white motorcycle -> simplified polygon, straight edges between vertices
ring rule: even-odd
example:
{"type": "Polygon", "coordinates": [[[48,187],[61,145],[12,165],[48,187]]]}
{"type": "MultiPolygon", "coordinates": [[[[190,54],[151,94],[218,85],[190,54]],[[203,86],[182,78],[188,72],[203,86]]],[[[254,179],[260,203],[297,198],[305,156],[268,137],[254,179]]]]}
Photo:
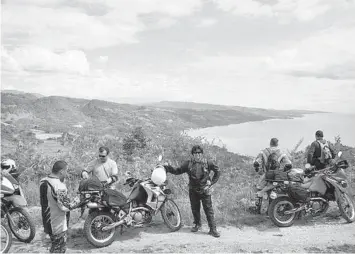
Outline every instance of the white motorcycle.
{"type": "MultiPolygon", "coordinates": [[[[178,207],[174,201],[170,198],[171,190],[167,188],[165,183],[166,179],[166,173],[163,165],[157,165],[152,172],[151,178],[142,180],[132,177],[131,172],[126,172],[127,178],[125,184],[133,188],[127,198],[119,192],[106,187],[99,190],[87,190],[79,192],[84,198],[81,203],[81,206],[85,205],[88,208],[90,208],[90,212],[85,222],[84,229],[85,236],[90,243],[96,247],[104,247],[109,245],[115,240],[117,233],[116,228],[120,226],[129,227],[141,227],[151,222],[152,218],[160,212],[165,223],[172,232],[179,230],[182,226],[181,219],[181,215],[178,207]]],[[[163,158],[159,155],[159,162],[163,158]]]]}
{"type": "Polygon", "coordinates": [[[1,174],[1,218],[7,221],[10,229],[17,239],[22,242],[29,243],[34,239],[36,232],[35,224],[33,220],[29,214],[27,210],[27,202],[22,189],[17,179],[19,173],[13,172],[15,173],[1,174]]]}

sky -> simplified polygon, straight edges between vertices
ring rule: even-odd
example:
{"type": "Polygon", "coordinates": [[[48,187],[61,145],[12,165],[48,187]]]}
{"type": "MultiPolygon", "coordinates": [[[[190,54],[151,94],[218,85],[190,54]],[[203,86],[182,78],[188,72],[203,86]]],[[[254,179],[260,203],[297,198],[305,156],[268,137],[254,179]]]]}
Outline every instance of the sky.
{"type": "Polygon", "coordinates": [[[120,101],[121,97],[143,102],[164,100],[181,101],[280,109],[304,109],[351,113],[355,113],[355,0],[60,0],[1,0],[1,89],[13,89],[41,94],[113,100],[120,101]]]}

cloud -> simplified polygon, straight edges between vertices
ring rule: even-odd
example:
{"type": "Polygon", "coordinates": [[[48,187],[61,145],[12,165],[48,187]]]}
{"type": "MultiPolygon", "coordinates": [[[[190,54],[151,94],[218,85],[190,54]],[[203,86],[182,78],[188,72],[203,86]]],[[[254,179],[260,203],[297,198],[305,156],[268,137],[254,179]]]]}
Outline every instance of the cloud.
{"type": "Polygon", "coordinates": [[[305,108],[319,110],[348,110],[355,107],[355,102],[351,96],[355,91],[354,84],[355,54],[353,45],[355,41],[354,2],[342,0],[298,0],[247,0],[239,1],[217,0],[211,5],[210,1],[194,0],[71,0],[3,0],[2,5],[2,71],[2,86],[45,94],[92,98],[127,97],[145,97],[166,99],[189,100],[200,102],[286,109],[293,108],[305,108]]]}
{"type": "Polygon", "coordinates": [[[5,69],[13,71],[16,76],[16,71],[39,72],[63,72],[68,73],[79,74],[83,75],[88,73],[90,68],[84,52],[76,50],[72,50],[66,51],[62,53],[55,53],[49,50],[42,48],[31,46],[24,46],[26,47],[16,48],[11,51],[6,51],[4,48],[5,55],[5,59],[2,64],[5,69]],[[13,67],[11,70],[11,66],[13,67]]]}
{"type": "Polygon", "coordinates": [[[104,0],[100,1],[86,0],[67,1],[53,0],[47,1],[37,0],[30,4],[28,1],[18,0],[13,1],[6,1],[2,8],[3,15],[2,24],[3,41],[4,45],[20,46],[25,45],[34,45],[51,49],[91,49],[107,47],[124,43],[133,43],[138,42],[136,34],[146,29],[145,24],[141,21],[140,16],[146,14],[154,14],[161,15],[163,19],[162,23],[166,26],[174,23],[170,21],[168,23],[165,15],[176,18],[191,14],[201,6],[201,0],[183,0],[179,1],[169,0],[150,0],[120,1],[104,0]]]}
{"type": "Polygon", "coordinates": [[[245,0],[241,1],[227,0],[214,0],[215,4],[221,9],[239,16],[254,18],[275,18],[282,23],[289,22],[296,20],[304,22],[309,22],[335,8],[346,8],[350,3],[344,0],[335,1],[329,0],[279,0],[275,2],[268,2],[256,0],[245,0]]]}
{"type": "Polygon", "coordinates": [[[7,51],[4,47],[1,47],[1,66],[3,71],[8,71],[12,72],[14,71],[16,72],[21,71],[21,67],[18,63],[7,51]]]}
{"type": "Polygon", "coordinates": [[[300,77],[308,77],[312,76],[318,78],[326,78],[339,80],[346,79],[355,79],[355,49],[353,45],[355,41],[355,24],[349,23],[351,24],[344,24],[340,27],[333,27],[317,33],[312,36],[297,42],[293,43],[292,48],[282,50],[271,60],[271,65],[274,70],[300,77]]]}
{"type": "Polygon", "coordinates": [[[124,73],[101,71],[92,71],[86,75],[72,75],[62,72],[51,73],[45,72],[39,74],[32,72],[25,72],[22,76],[18,75],[14,76],[4,76],[3,79],[2,89],[14,88],[28,92],[36,92],[45,95],[52,95],[67,96],[81,98],[100,98],[127,97],[135,97],[158,98],[162,100],[168,98],[183,98],[186,94],[178,79],[170,79],[165,75],[159,75],[151,74],[131,76],[124,73]]]}
{"type": "Polygon", "coordinates": [[[98,60],[100,63],[107,63],[108,59],[108,56],[100,56],[98,60]]]}
{"type": "Polygon", "coordinates": [[[200,20],[198,24],[197,23],[197,27],[209,27],[217,23],[217,20],[212,18],[208,18],[200,20]]]}

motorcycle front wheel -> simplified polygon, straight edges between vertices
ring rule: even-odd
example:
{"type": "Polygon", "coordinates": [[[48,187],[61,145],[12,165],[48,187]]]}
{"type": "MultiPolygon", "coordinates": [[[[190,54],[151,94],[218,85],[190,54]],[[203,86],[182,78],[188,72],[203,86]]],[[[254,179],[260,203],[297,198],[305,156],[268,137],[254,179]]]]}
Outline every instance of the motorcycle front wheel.
{"type": "Polygon", "coordinates": [[[113,214],[105,211],[95,211],[90,213],[85,221],[84,228],[84,233],[86,238],[93,246],[98,247],[102,247],[109,246],[116,238],[116,228],[106,231],[102,231],[102,228],[106,226],[115,222],[115,218],[113,214]]]}
{"type": "Polygon", "coordinates": [[[290,198],[288,197],[279,197],[272,201],[269,208],[268,213],[269,217],[270,217],[274,224],[280,227],[287,227],[292,226],[296,217],[296,213],[286,214],[285,215],[285,211],[288,211],[294,209],[294,205],[290,198]]]}
{"type": "Polygon", "coordinates": [[[1,253],[7,253],[9,250],[12,244],[12,234],[10,230],[6,224],[3,224],[3,222],[1,222],[1,253]]]}
{"type": "Polygon", "coordinates": [[[18,240],[22,242],[29,243],[34,239],[36,232],[35,224],[29,214],[24,208],[20,207],[14,207],[9,210],[8,219],[8,223],[10,228],[12,232],[18,240]]]}
{"type": "Polygon", "coordinates": [[[161,211],[162,217],[165,223],[172,232],[178,231],[182,226],[181,214],[179,209],[175,202],[173,200],[169,199],[167,199],[164,203],[161,208],[161,211]]]}
{"type": "Polygon", "coordinates": [[[350,196],[346,193],[341,193],[339,198],[337,199],[337,203],[342,216],[349,224],[355,220],[355,207],[354,202],[350,196]]]}

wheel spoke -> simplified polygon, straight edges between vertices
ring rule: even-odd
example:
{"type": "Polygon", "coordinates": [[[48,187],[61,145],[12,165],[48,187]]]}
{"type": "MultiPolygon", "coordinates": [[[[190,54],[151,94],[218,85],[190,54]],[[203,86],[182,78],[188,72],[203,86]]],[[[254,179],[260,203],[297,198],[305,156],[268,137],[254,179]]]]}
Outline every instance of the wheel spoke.
{"type": "Polygon", "coordinates": [[[107,231],[102,231],[102,228],[114,222],[113,221],[110,217],[109,217],[105,215],[100,215],[102,216],[97,216],[91,223],[90,232],[91,230],[92,237],[96,240],[100,242],[104,242],[107,238],[111,238],[115,231],[115,229],[114,229],[107,231]]]}

